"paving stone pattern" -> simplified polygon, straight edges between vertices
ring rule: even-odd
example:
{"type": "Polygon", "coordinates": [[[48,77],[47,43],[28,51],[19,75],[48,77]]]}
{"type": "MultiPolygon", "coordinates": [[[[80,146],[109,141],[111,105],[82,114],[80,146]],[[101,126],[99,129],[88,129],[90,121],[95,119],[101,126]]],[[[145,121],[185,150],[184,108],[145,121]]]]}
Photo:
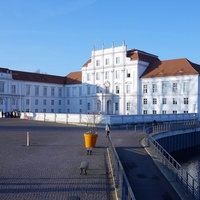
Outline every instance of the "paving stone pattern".
{"type": "Polygon", "coordinates": [[[99,130],[99,137],[97,143],[97,147],[93,149],[92,155],[87,155],[84,145],[83,133],[87,130],[85,127],[67,126],[69,125],[41,122],[29,121],[25,120],[6,118],[0,120],[0,200],[47,200],[53,200],[57,199],[62,200],[70,199],[71,196],[78,197],[82,200],[114,199],[114,191],[112,183],[112,179],[108,164],[107,149],[106,151],[107,142],[104,130],[99,130]],[[80,175],[80,163],[85,160],[89,162],[89,169],[87,175],[80,175]],[[26,132],[30,132],[30,146],[26,146],[26,132]]]}

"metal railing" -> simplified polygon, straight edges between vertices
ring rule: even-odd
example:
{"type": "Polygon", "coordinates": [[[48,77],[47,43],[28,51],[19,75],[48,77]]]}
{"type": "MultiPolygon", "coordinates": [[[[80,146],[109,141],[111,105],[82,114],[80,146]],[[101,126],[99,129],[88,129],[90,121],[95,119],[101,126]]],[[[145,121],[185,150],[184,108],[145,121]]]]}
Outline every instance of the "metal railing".
{"type": "Polygon", "coordinates": [[[117,199],[124,200],[135,200],[135,197],[131,188],[128,180],[122,165],[115,148],[110,137],[108,137],[108,149],[110,162],[113,175],[114,186],[116,191],[117,199]]]}
{"type": "MultiPolygon", "coordinates": [[[[169,125],[162,125],[156,126],[151,128],[152,131],[150,135],[147,135],[148,143],[151,153],[159,159],[168,169],[171,174],[175,177],[176,181],[180,183],[180,184],[190,197],[195,200],[200,199],[200,194],[199,181],[190,175],[188,171],[182,168],[182,167],[164,148],[152,137],[157,133],[166,132],[171,131],[187,129],[196,128],[200,127],[200,123],[198,122],[194,122],[196,123],[177,124],[169,125]]],[[[150,129],[147,129],[148,134],[150,129]]]]}
{"type": "Polygon", "coordinates": [[[146,133],[149,134],[153,135],[158,133],[165,132],[180,130],[190,129],[199,128],[200,126],[200,122],[198,121],[186,121],[188,122],[180,123],[175,123],[169,124],[171,123],[166,124],[156,125],[157,126],[152,126],[146,129],[146,133]]]}

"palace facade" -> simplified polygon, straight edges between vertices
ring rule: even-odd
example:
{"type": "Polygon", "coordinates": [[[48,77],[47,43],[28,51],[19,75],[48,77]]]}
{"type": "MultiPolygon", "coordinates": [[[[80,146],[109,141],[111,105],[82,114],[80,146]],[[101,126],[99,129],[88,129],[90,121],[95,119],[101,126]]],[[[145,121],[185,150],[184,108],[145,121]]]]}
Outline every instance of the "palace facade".
{"type": "Polygon", "coordinates": [[[57,76],[37,73],[33,73],[14,70],[4,68],[0,68],[0,110],[4,112],[19,111],[23,111],[37,113],[93,113],[113,115],[160,114],[193,113],[199,113],[199,89],[200,81],[199,77],[200,71],[200,65],[191,62],[185,58],[170,60],[161,60],[155,55],[136,49],[130,49],[129,51],[124,43],[122,46],[107,48],[102,47],[102,49],[98,50],[93,49],[90,57],[86,63],[82,66],[82,70],[78,72],[72,72],[66,76],[57,76]]]}

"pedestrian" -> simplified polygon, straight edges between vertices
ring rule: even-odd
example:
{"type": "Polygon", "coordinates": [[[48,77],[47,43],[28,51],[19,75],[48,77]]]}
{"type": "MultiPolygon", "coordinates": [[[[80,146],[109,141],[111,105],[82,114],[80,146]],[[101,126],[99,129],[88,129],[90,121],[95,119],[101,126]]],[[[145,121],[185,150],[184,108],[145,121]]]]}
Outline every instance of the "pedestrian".
{"type": "Polygon", "coordinates": [[[105,130],[106,132],[106,137],[109,137],[110,131],[110,126],[107,122],[105,130]]]}

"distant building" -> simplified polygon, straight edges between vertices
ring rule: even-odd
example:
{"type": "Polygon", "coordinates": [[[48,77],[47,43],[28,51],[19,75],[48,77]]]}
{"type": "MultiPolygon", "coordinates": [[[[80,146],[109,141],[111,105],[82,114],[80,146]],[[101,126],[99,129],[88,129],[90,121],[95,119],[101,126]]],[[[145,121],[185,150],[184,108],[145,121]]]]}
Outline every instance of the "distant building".
{"type": "Polygon", "coordinates": [[[158,56],[142,51],[135,49],[127,50],[125,43],[121,46],[115,48],[114,45],[110,48],[98,50],[93,49],[90,58],[82,67],[82,71],[76,72],[72,72],[66,76],[58,76],[43,74],[18,71],[4,68],[0,68],[0,110],[4,112],[9,112],[14,110],[30,112],[55,113],[99,113],[113,115],[161,114],[186,113],[198,113],[199,96],[200,92],[199,89],[200,81],[199,77],[200,71],[200,65],[195,64],[184,58],[164,61],[159,60],[158,56]]]}

